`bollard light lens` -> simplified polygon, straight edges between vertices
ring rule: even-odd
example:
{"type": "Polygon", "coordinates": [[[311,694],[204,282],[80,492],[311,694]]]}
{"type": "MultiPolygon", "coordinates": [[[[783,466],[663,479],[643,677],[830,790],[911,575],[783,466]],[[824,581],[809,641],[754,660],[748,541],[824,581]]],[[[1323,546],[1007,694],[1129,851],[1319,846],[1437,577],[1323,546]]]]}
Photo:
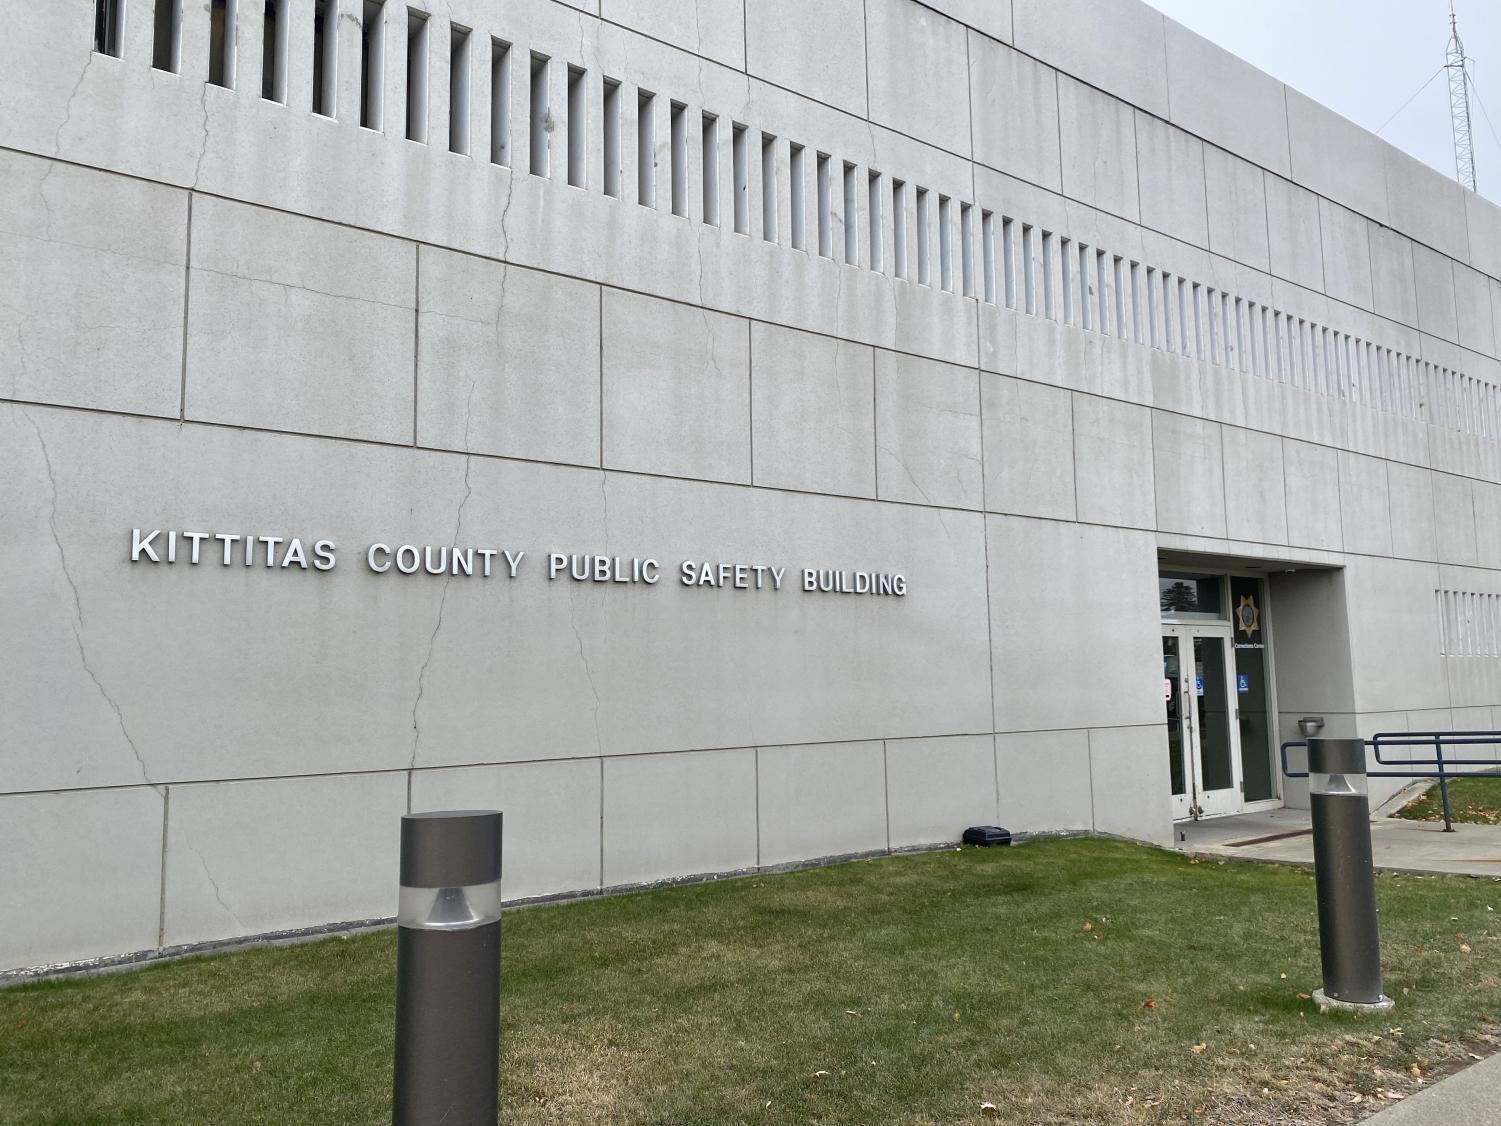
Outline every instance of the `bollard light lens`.
{"type": "Polygon", "coordinates": [[[1368,794],[1368,785],[1365,775],[1340,773],[1331,773],[1323,774],[1310,772],[1310,792],[1331,796],[1342,797],[1364,796],[1368,794]]]}
{"type": "Polygon", "coordinates": [[[431,888],[400,886],[397,925],[420,930],[459,931],[471,929],[497,922],[501,916],[501,886],[499,880],[488,883],[475,885],[431,888]]]}

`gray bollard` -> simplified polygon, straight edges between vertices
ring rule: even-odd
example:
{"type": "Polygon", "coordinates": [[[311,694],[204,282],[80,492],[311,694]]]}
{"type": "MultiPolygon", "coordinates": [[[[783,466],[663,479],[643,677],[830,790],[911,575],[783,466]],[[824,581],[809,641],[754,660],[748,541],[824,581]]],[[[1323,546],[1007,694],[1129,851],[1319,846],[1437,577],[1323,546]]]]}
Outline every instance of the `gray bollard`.
{"type": "Polygon", "coordinates": [[[1383,993],[1367,786],[1365,745],[1361,739],[1308,738],[1308,762],[1323,985],[1312,997],[1327,1007],[1360,1011],[1388,1011],[1395,1003],[1383,993]]]}
{"type": "Polygon", "coordinates": [[[499,995],[501,959],[500,888],[502,814],[494,811],[447,811],[402,816],[398,925],[393,1126],[495,1126],[498,1111],[499,995]]]}

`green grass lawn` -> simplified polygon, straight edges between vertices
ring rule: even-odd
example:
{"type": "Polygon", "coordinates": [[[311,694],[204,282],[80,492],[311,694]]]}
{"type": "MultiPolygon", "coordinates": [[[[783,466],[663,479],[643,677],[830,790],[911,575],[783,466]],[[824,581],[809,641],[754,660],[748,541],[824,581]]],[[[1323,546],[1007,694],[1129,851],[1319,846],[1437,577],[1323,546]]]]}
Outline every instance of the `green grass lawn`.
{"type": "MultiPolygon", "coordinates": [[[[1203,862],[1115,841],[1067,840],[886,859],[513,912],[505,920],[501,1121],[509,1123],[1152,1123],[1351,1122],[1377,1106],[1380,1091],[1404,1092],[1476,1050],[1501,999],[1501,882],[1382,876],[1379,881],[1387,991],[1398,999],[1397,1013],[1375,1019],[1320,1012],[1306,996],[1319,984],[1314,883],[1301,869],[1203,862]]],[[[390,932],[171,963],[100,978],[28,985],[0,992],[0,1123],[378,1123],[389,1120],[394,946],[390,932]]]]}
{"type": "MultiPolygon", "coordinates": [[[[1455,823],[1501,825],[1501,777],[1495,778],[1460,778],[1448,782],[1452,819],[1455,823]]],[[[1394,816],[1413,820],[1439,821],[1443,819],[1442,804],[1439,786],[1435,783],[1424,794],[1405,805],[1394,816]]]]}

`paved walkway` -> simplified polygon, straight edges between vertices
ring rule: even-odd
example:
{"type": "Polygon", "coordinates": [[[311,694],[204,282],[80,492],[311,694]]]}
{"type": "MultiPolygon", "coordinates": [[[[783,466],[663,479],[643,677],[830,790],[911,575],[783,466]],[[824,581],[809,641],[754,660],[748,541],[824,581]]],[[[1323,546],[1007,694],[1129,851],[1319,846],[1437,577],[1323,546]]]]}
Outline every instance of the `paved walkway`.
{"type": "Polygon", "coordinates": [[[1364,1121],[1381,1126],[1497,1126],[1501,1121],[1501,1055],[1493,1056],[1441,1081],[1374,1115],[1364,1121]]]}
{"type": "MultiPolygon", "coordinates": [[[[1450,874],[1501,878],[1501,826],[1456,824],[1454,833],[1444,833],[1441,822],[1421,822],[1376,816],[1371,820],[1373,858],[1377,869],[1396,872],[1450,874]]],[[[1284,809],[1180,824],[1174,828],[1177,848],[1193,854],[1291,864],[1312,865],[1312,845],[1309,814],[1307,810],[1284,809]]],[[[1501,1123],[1501,1110],[1497,1110],[1497,1123],[1501,1123]]]]}
{"type": "MultiPolygon", "coordinates": [[[[1443,833],[1441,822],[1417,822],[1385,817],[1372,818],[1373,860],[1379,869],[1408,873],[1468,875],[1501,879],[1501,826],[1456,825],[1454,833],[1443,833]]],[[[1197,855],[1312,866],[1311,818],[1307,810],[1283,809],[1177,825],[1175,829],[1176,848],[1197,855]]],[[[1501,1054],[1484,1060],[1366,1119],[1377,1126],[1501,1126],[1501,1058],[1501,1054]]]]}

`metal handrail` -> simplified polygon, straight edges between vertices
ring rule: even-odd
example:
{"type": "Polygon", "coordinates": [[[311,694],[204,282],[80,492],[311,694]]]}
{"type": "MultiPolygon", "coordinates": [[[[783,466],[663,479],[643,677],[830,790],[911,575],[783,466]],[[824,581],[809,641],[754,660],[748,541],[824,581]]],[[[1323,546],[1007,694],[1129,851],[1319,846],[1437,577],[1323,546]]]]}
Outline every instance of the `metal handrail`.
{"type": "MultiPolygon", "coordinates": [[[[1438,780],[1442,802],[1445,832],[1454,832],[1447,781],[1452,778],[1496,776],[1501,764],[1493,759],[1445,758],[1443,748],[1501,744],[1501,731],[1429,731],[1425,732],[1382,732],[1362,742],[1373,749],[1377,765],[1428,768],[1413,770],[1367,770],[1367,777],[1408,778],[1433,778],[1438,780]],[[1385,759],[1382,752],[1385,747],[1433,747],[1433,759],[1385,759]],[[1487,770],[1453,770],[1457,767],[1489,767],[1487,770]]],[[[1293,771],[1289,765],[1288,750],[1308,747],[1306,739],[1281,743],[1280,754],[1283,775],[1288,778],[1308,778],[1309,771],[1293,771]]]]}

